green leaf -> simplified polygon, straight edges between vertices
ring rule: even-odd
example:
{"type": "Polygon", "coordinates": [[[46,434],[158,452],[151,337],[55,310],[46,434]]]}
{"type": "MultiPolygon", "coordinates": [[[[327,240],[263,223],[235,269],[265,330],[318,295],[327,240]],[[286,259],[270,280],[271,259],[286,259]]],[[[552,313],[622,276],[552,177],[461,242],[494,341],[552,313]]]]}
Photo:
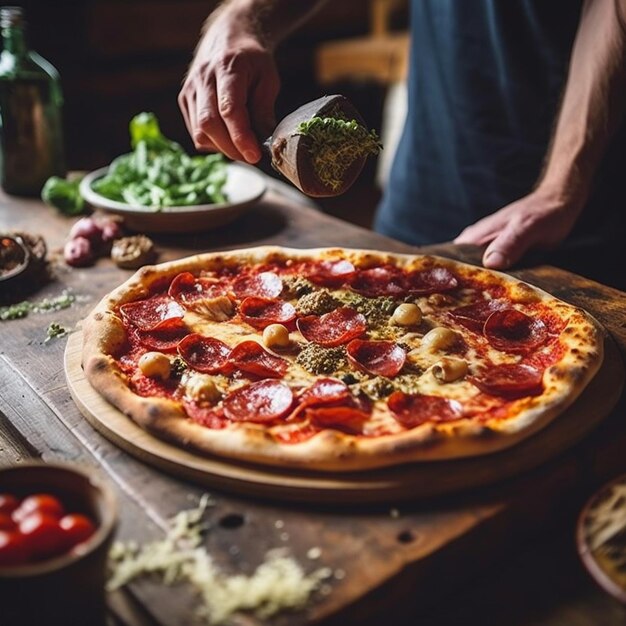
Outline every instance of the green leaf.
{"type": "Polygon", "coordinates": [[[41,193],[41,197],[43,201],[53,206],[66,215],[77,215],[83,212],[85,208],[85,202],[79,190],[80,180],[68,181],[60,177],[52,176],[46,182],[41,193]]]}
{"type": "Polygon", "coordinates": [[[153,113],[141,113],[131,120],[130,129],[132,152],[118,157],[110,164],[107,175],[91,183],[93,190],[105,197],[135,205],[149,207],[158,210],[166,206],[179,206],[204,202],[225,202],[222,189],[226,181],[226,162],[221,154],[188,156],[179,145],[163,136],[156,117],[153,113]],[[209,197],[205,196],[207,188],[211,190],[209,197]]]}
{"type": "Polygon", "coordinates": [[[131,119],[129,126],[131,141],[131,147],[135,150],[140,141],[149,142],[152,140],[161,140],[163,138],[157,118],[153,113],[144,112],[137,115],[131,119]]]}

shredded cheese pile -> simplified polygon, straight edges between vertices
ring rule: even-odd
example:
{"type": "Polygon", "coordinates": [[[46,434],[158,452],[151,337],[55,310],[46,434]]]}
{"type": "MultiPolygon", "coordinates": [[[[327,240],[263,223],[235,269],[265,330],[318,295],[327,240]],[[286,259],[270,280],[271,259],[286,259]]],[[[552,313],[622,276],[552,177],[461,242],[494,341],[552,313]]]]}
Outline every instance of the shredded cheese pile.
{"type": "Polygon", "coordinates": [[[283,550],[273,550],[267,553],[264,561],[251,576],[240,575],[228,576],[220,572],[211,557],[201,545],[203,531],[207,529],[202,520],[204,512],[212,503],[206,494],[201,499],[197,508],[179,512],[170,522],[170,527],[164,539],[139,546],[134,543],[115,543],[110,554],[112,573],[107,585],[109,591],[117,590],[139,576],[159,574],[167,585],[183,582],[189,582],[199,593],[202,604],[198,612],[207,624],[221,624],[238,611],[251,611],[261,618],[269,617],[282,610],[302,608],[323,580],[332,576],[330,568],[320,568],[306,575],[301,566],[283,550]]]}

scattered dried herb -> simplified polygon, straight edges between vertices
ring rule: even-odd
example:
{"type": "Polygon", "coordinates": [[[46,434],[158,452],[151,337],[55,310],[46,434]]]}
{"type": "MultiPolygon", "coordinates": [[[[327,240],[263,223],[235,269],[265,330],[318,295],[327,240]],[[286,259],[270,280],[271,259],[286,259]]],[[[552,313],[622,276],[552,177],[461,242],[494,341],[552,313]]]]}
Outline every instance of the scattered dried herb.
{"type": "Polygon", "coordinates": [[[52,311],[57,311],[68,308],[76,301],[76,296],[65,289],[59,296],[52,298],[45,298],[38,302],[32,302],[27,300],[11,305],[0,307],[0,321],[5,321],[23,318],[30,313],[42,313],[52,311]]]}
{"type": "Polygon", "coordinates": [[[47,343],[55,338],[60,338],[64,337],[69,333],[68,329],[67,329],[60,324],[56,322],[51,322],[48,327],[47,332],[47,336],[43,343],[47,343]]]}
{"type": "Polygon", "coordinates": [[[335,191],[341,188],[346,171],[356,161],[370,155],[377,155],[383,149],[375,130],[368,131],[365,127],[355,120],[346,120],[333,117],[316,117],[299,124],[295,132],[309,138],[313,167],[318,177],[324,185],[335,191]]]}

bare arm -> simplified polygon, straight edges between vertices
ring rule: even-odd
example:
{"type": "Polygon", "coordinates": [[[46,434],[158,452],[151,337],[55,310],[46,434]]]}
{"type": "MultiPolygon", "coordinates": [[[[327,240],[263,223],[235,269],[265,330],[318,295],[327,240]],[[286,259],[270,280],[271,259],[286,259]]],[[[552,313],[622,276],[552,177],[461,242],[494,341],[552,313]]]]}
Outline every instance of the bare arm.
{"type": "Polygon", "coordinates": [[[274,127],[274,104],[279,88],[279,79],[273,56],[275,46],[326,0],[227,0],[209,16],[179,96],[179,104],[189,132],[197,149],[218,150],[235,160],[244,160],[253,163],[261,159],[260,147],[255,133],[268,134],[274,127]]]}
{"type": "Polygon", "coordinates": [[[610,139],[621,120],[626,100],[626,35],[620,18],[626,4],[625,0],[585,0],[572,52],[567,83],[543,174],[536,187],[529,195],[505,207],[464,230],[454,242],[459,243],[489,244],[483,258],[484,266],[495,268],[506,268],[516,261],[528,250],[534,247],[550,247],[558,244],[570,233],[589,196],[595,174],[610,139]]]}

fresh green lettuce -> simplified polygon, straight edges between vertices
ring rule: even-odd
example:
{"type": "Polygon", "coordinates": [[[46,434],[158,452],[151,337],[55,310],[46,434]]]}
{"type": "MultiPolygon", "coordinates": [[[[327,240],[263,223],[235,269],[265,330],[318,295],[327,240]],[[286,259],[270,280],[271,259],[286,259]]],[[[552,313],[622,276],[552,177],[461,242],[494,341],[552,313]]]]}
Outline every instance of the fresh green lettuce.
{"type": "Polygon", "coordinates": [[[152,113],[140,113],[131,120],[129,127],[132,152],[118,157],[110,164],[107,175],[93,182],[92,189],[104,197],[121,202],[158,210],[168,207],[218,203],[227,202],[223,189],[227,176],[225,158],[220,154],[188,156],[180,145],[163,136],[156,116],[152,113]]]}

